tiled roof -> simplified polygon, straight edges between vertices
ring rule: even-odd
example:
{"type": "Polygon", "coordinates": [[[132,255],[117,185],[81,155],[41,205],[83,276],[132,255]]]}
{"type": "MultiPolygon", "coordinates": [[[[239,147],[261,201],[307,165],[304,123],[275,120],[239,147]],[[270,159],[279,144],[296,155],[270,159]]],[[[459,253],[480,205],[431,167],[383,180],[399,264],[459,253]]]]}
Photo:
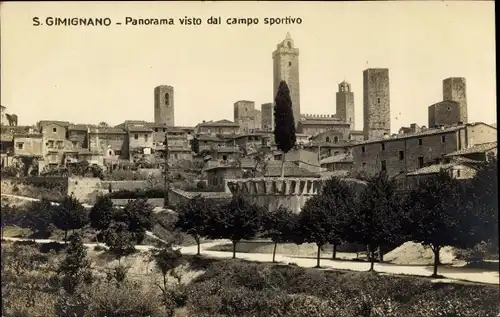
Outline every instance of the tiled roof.
{"type": "Polygon", "coordinates": [[[200,141],[211,141],[218,142],[222,142],[224,141],[215,136],[207,135],[200,135],[196,138],[200,141]]]}
{"type": "Polygon", "coordinates": [[[309,147],[315,148],[319,147],[330,148],[342,148],[351,147],[355,144],[351,142],[344,142],[342,141],[338,143],[326,142],[314,142],[314,141],[307,144],[305,144],[304,147],[307,148],[311,148],[309,147]]]}
{"type": "Polygon", "coordinates": [[[90,133],[95,134],[126,134],[126,131],[120,128],[105,127],[101,127],[99,128],[92,128],[90,131],[90,133]]]}
{"type": "Polygon", "coordinates": [[[447,157],[454,156],[458,156],[471,154],[480,153],[484,153],[495,148],[497,148],[497,142],[495,141],[496,142],[491,142],[474,145],[474,146],[456,151],[448,154],[446,155],[447,157]]]}
{"type": "Polygon", "coordinates": [[[408,173],[406,175],[408,176],[412,176],[430,174],[434,174],[438,173],[442,170],[447,170],[455,166],[457,166],[461,164],[459,163],[453,162],[455,163],[438,164],[427,166],[408,173]]]}
{"type": "Polygon", "coordinates": [[[43,134],[39,133],[30,133],[24,132],[26,133],[14,133],[14,138],[39,138],[43,137],[43,134]]]}
{"type": "Polygon", "coordinates": [[[345,163],[353,162],[353,157],[348,154],[344,153],[341,154],[332,156],[325,158],[321,160],[321,164],[325,164],[343,162],[347,162],[345,163]]]}
{"type": "Polygon", "coordinates": [[[68,130],[85,131],[87,131],[90,126],[91,125],[80,124],[77,124],[73,125],[69,125],[68,130]]]}
{"type": "Polygon", "coordinates": [[[46,125],[55,124],[65,127],[71,126],[69,121],[65,121],[47,120],[41,120],[43,121],[39,121],[39,126],[42,127],[46,125]]]}
{"type": "Polygon", "coordinates": [[[359,135],[365,133],[361,130],[352,130],[351,129],[350,134],[358,134],[359,135]]]}
{"type": "MultiPolygon", "coordinates": [[[[446,127],[439,129],[429,129],[421,130],[415,133],[404,133],[393,135],[386,139],[368,140],[355,142],[355,146],[373,143],[385,142],[393,140],[418,137],[423,136],[432,135],[457,131],[467,126],[468,125],[456,125],[454,126],[446,127]]],[[[469,126],[474,126],[478,124],[484,124],[482,123],[476,123],[474,124],[469,124],[469,126]]]]}
{"type": "Polygon", "coordinates": [[[202,126],[224,126],[239,127],[239,124],[236,123],[228,120],[223,119],[225,120],[212,121],[204,122],[197,124],[201,127],[202,126]]]}
{"type": "Polygon", "coordinates": [[[153,131],[150,127],[144,126],[129,126],[128,129],[129,132],[153,132],[153,131]]]}
{"type": "MultiPolygon", "coordinates": [[[[308,170],[300,167],[291,162],[285,162],[285,177],[319,177],[319,174],[311,172],[308,170]]],[[[279,164],[275,164],[269,163],[265,170],[265,177],[281,177],[281,161],[279,164]]]]}

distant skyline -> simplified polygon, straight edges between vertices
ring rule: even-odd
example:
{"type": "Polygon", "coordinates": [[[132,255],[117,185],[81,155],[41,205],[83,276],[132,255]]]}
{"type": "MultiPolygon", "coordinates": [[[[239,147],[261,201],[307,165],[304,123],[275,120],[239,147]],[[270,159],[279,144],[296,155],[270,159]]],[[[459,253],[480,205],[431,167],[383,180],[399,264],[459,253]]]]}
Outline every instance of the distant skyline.
{"type": "Polygon", "coordinates": [[[391,132],[413,123],[427,126],[427,107],[442,100],[442,80],[449,77],[465,77],[467,82],[468,112],[469,122],[496,123],[496,95],[494,1],[427,1],[393,2],[223,2],[65,2],[13,2],[0,4],[1,44],[1,102],[7,112],[18,114],[20,125],[29,125],[41,120],[58,120],[94,124],[103,121],[116,125],[126,120],[154,120],[153,91],[156,85],[174,86],[175,120],[177,126],[193,126],[205,120],[233,119],[233,103],[239,100],[253,100],[259,110],[261,104],[273,101],[273,74],[272,53],[289,31],[299,51],[301,102],[301,112],[305,114],[335,114],[335,96],[339,83],[345,80],[351,83],[355,103],[356,129],[362,130],[363,114],[362,71],[367,68],[389,68],[391,101],[391,132]],[[266,17],[301,17],[301,25],[213,26],[144,26],[77,27],[36,27],[32,25],[32,17],[109,17],[114,21],[124,20],[126,16],[160,18],[171,17],[176,19],[188,15],[206,19],[212,16],[258,17],[261,21],[266,17]]]}

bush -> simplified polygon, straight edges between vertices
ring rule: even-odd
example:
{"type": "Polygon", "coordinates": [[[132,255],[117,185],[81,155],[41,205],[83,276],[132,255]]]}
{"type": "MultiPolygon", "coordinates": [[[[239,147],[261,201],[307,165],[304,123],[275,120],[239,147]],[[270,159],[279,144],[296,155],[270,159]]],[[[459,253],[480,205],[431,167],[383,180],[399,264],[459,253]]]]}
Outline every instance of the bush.
{"type": "Polygon", "coordinates": [[[138,189],[133,191],[129,190],[123,190],[115,191],[111,193],[108,194],[109,197],[113,199],[126,199],[149,198],[164,198],[164,189],[151,188],[149,189],[142,190],[138,189]]]}
{"type": "Polygon", "coordinates": [[[60,252],[65,250],[67,246],[68,245],[56,242],[51,242],[47,243],[43,243],[39,245],[39,251],[42,253],[49,253],[52,251],[57,252],[55,253],[60,253],[60,252]]]}
{"type": "Polygon", "coordinates": [[[493,243],[481,242],[472,248],[468,249],[460,249],[456,251],[456,258],[469,262],[476,262],[486,260],[494,259],[498,260],[499,256],[498,247],[495,247],[493,243]]]}

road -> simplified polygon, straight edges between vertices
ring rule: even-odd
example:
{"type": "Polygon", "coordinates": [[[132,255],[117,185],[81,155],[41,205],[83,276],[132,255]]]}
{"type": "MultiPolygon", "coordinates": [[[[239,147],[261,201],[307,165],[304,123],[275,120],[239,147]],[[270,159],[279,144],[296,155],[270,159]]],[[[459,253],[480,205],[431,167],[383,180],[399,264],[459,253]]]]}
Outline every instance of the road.
{"type": "MultiPolygon", "coordinates": [[[[438,281],[464,281],[488,284],[499,284],[499,271],[490,271],[477,269],[441,266],[437,272],[445,278],[438,281]]],[[[383,263],[375,263],[374,270],[381,273],[400,275],[431,276],[433,271],[432,266],[412,265],[399,265],[383,263]]],[[[323,269],[332,269],[354,271],[368,271],[370,263],[360,262],[341,260],[321,259],[321,265],[323,269]]],[[[203,256],[211,258],[232,258],[232,252],[216,251],[206,250],[214,246],[229,243],[231,242],[227,240],[218,240],[213,242],[201,243],[201,252],[203,256]]],[[[316,258],[308,258],[288,256],[277,254],[275,261],[286,264],[293,263],[300,267],[309,268],[316,266],[316,258]]],[[[272,254],[254,253],[236,253],[237,258],[255,262],[272,262],[272,254]]],[[[178,247],[182,253],[188,255],[195,255],[197,251],[197,246],[178,247]]],[[[147,251],[157,247],[148,245],[137,245],[136,250],[147,251]]],[[[4,238],[5,240],[14,241],[34,241],[29,239],[13,238],[4,238]]],[[[55,242],[62,242],[49,239],[35,240],[40,243],[55,242]]],[[[97,244],[84,244],[90,248],[95,247],[97,244]]],[[[23,199],[24,197],[9,195],[5,195],[23,199]]],[[[161,240],[149,232],[146,234],[161,240]]],[[[28,200],[37,200],[32,198],[28,200]]]]}

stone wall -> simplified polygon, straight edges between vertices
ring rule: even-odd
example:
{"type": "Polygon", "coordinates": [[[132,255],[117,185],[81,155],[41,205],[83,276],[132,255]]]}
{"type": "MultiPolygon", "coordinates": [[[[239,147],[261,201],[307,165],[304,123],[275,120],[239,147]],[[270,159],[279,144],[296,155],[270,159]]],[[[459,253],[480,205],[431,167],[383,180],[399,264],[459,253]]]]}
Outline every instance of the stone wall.
{"type": "Polygon", "coordinates": [[[24,178],[5,178],[1,180],[1,194],[10,194],[40,199],[45,198],[54,201],[59,201],[63,199],[67,193],[68,189],[68,178],[64,177],[28,177],[24,178]]]}
{"type": "Polygon", "coordinates": [[[71,177],[67,179],[68,184],[67,193],[69,195],[73,194],[80,202],[93,204],[99,194],[103,194],[107,193],[107,189],[103,188],[101,180],[99,178],[77,177],[71,177]]]}
{"type": "Polygon", "coordinates": [[[133,191],[139,189],[143,189],[148,188],[149,184],[147,180],[127,180],[125,181],[102,181],[101,183],[102,188],[108,192],[109,187],[111,184],[111,188],[113,192],[115,191],[126,190],[133,191]]]}
{"type": "Polygon", "coordinates": [[[290,209],[298,214],[308,199],[320,192],[323,182],[322,180],[315,178],[288,178],[284,179],[278,178],[257,178],[255,179],[246,179],[229,181],[228,186],[233,194],[242,194],[245,199],[252,203],[262,206],[268,207],[269,211],[276,209],[281,205],[290,209]]]}

